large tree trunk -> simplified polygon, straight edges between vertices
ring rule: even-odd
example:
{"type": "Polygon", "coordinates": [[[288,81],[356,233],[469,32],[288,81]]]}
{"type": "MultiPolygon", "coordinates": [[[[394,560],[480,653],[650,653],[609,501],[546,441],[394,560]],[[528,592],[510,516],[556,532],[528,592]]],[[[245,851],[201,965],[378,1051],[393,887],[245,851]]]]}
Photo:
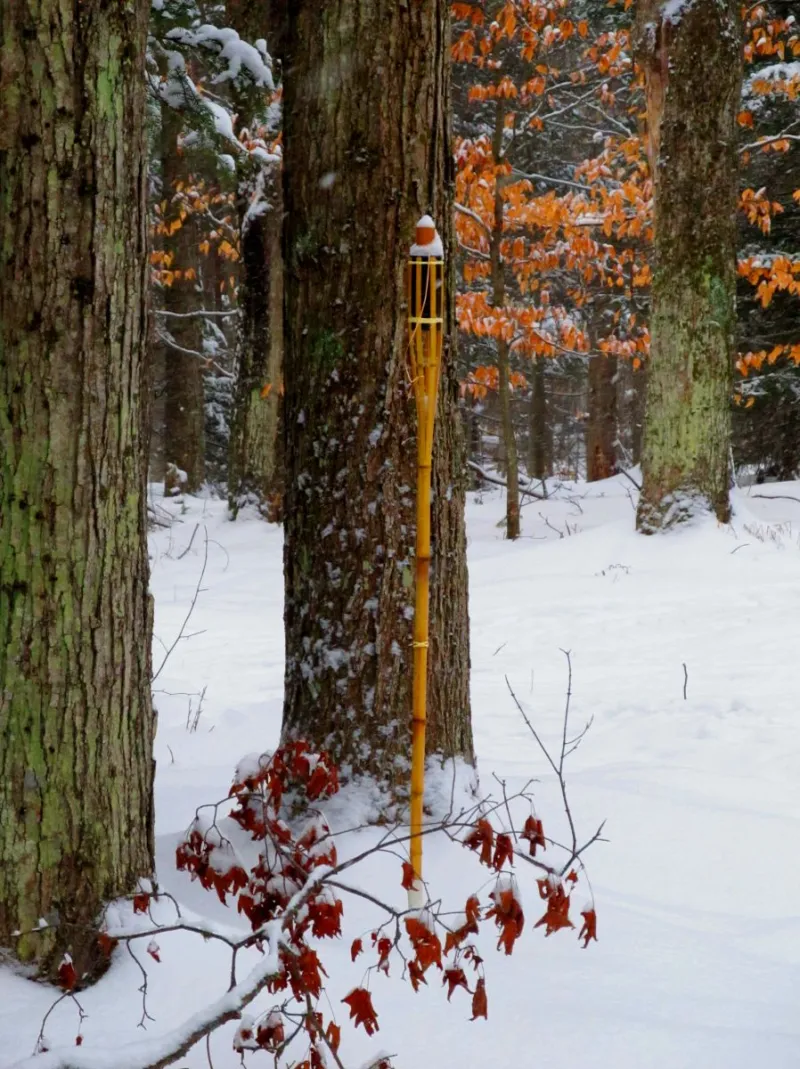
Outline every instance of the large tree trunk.
{"type": "MultiPolygon", "coordinates": [[[[497,339],[498,393],[506,479],[506,538],[514,540],[520,535],[520,511],[518,458],[511,406],[509,345],[504,339],[497,339]]],[[[490,239],[490,254],[493,307],[502,308],[505,303],[505,270],[501,254],[501,245],[504,227],[504,203],[499,172],[495,180],[493,228],[490,239]]],[[[498,98],[496,107],[493,146],[494,163],[498,170],[503,160],[502,147],[505,113],[503,98],[498,98]]]]}
{"type": "Polygon", "coordinates": [[[649,152],[655,180],[655,256],[651,319],[651,346],[643,452],[643,488],[637,516],[638,529],[647,533],[662,529],[699,511],[712,510],[723,523],[729,518],[730,399],[735,339],[735,284],[737,163],[735,118],[739,104],[742,69],[742,40],[738,0],[695,0],[673,12],[665,0],[641,0],[637,20],[637,53],[646,76],[649,152]]]}
{"type": "Polygon", "coordinates": [[[145,489],[147,389],[143,365],[147,268],[145,218],[144,62],[149,4],[86,0],[66,14],[58,0],[4,4],[0,42],[0,628],[0,945],[11,946],[19,957],[50,969],[69,948],[79,974],[93,966],[96,923],[103,901],[133,890],[138,877],[153,872],[153,740],[145,489]],[[53,926],[12,940],[10,932],[34,930],[42,916],[53,926]]]}
{"type": "Polygon", "coordinates": [[[617,357],[606,355],[589,359],[588,380],[588,419],[586,441],[587,463],[587,481],[597,481],[611,477],[617,470],[616,448],[617,434],[617,357]]]}
{"type": "Polygon", "coordinates": [[[528,464],[528,473],[530,477],[542,480],[552,473],[552,433],[548,421],[544,356],[534,357],[530,385],[528,464]]]}
{"type": "MultiPolygon", "coordinates": [[[[406,784],[410,744],[415,462],[414,403],[408,380],[403,269],[418,217],[428,210],[439,220],[449,257],[454,252],[450,223],[452,165],[447,122],[449,64],[446,0],[425,0],[402,6],[393,0],[299,0],[293,6],[286,49],[284,262],[286,266],[285,393],[286,506],[285,510],[286,652],[285,735],[305,737],[332,750],[346,779],[365,772],[393,793],[406,784]]],[[[464,521],[463,444],[457,412],[452,350],[448,344],[434,458],[432,631],[429,749],[472,759],[468,682],[469,665],[464,521]]]]}
{"type": "Polygon", "coordinates": [[[163,237],[163,251],[172,258],[168,266],[176,275],[171,285],[165,285],[157,298],[166,315],[158,317],[156,325],[161,337],[161,352],[159,361],[164,367],[164,408],[163,453],[165,465],[165,491],[167,495],[180,491],[195,492],[202,486],[205,478],[205,411],[204,362],[199,356],[200,319],[190,314],[198,309],[196,280],[185,277],[185,272],[195,266],[198,257],[196,227],[190,214],[182,220],[173,199],[178,183],[187,181],[189,176],[182,156],[178,151],[178,139],[182,129],[182,114],[162,103],[161,116],[162,203],[167,202],[164,222],[179,223],[178,229],[163,237]]]}
{"type": "MultiPolygon", "coordinates": [[[[240,329],[237,341],[237,379],[234,397],[229,460],[229,502],[233,516],[248,499],[264,508],[279,488],[278,428],[283,356],[283,268],[281,256],[281,236],[283,211],[280,164],[264,164],[241,180],[237,199],[241,247],[241,276],[239,286],[240,329]]],[[[226,9],[231,25],[248,43],[264,37],[272,50],[274,37],[280,39],[279,29],[273,36],[270,18],[279,19],[274,5],[260,0],[227,0],[226,9]]],[[[266,114],[268,89],[252,86],[235,90],[234,109],[239,117],[239,126],[250,125],[266,114]]]]}

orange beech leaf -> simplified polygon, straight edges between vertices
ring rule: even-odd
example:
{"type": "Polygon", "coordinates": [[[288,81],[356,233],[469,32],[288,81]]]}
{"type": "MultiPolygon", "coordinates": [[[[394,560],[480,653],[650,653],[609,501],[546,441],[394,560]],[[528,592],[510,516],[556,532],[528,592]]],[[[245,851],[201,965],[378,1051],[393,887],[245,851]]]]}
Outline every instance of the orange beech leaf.
{"type": "Polygon", "coordinates": [[[578,936],[579,939],[584,939],[583,947],[586,948],[591,940],[597,941],[596,924],[597,926],[596,913],[593,907],[582,911],[583,923],[578,936]]]}
{"type": "Polygon", "coordinates": [[[376,1013],[374,1009],[369,991],[363,988],[356,988],[340,1001],[350,1007],[350,1018],[354,1020],[356,1025],[362,1024],[370,1037],[379,1029],[376,1013]]]}
{"type": "Polygon", "coordinates": [[[475,1020],[479,1017],[488,1018],[488,1004],[485,986],[485,980],[481,977],[477,982],[472,1001],[472,1020],[475,1020]]]}

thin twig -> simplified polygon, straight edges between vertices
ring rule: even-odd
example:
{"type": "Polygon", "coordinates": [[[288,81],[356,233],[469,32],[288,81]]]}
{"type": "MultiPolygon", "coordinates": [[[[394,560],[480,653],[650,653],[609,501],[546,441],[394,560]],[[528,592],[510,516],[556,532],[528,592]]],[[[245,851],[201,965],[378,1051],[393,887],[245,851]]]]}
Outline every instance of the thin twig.
{"type": "Polygon", "coordinates": [[[205,547],[203,563],[199,578],[197,584],[189,609],[176,638],[168,649],[158,669],[151,680],[154,683],[158,678],[166,664],[170,656],[180,641],[184,636],[185,629],[194,611],[198,599],[206,569],[208,560],[208,541],[207,528],[205,528],[205,547]]]}

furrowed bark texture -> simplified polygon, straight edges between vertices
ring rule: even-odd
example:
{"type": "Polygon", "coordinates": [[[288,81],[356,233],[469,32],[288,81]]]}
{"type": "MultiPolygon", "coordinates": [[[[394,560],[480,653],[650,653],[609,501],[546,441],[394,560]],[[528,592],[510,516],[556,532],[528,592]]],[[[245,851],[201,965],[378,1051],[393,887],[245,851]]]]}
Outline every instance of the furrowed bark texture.
{"type": "MultiPolygon", "coordinates": [[[[285,401],[286,496],[285,501],[286,660],[285,735],[307,737],[334,753],[346,778],[365,773],[399,796],[407,785],[410,745],[415,464],[414,403],[407,372],[407,334],[403,271],[417,218],[428,210],[437,218],[449,255],[454,247],[450,222],[452,165],[447,124],[448,82],[447,5],[445,0],[423,0],[403,6],[391,0],[301,0],[293,5],[286,45],[284,262],[286,266],[285,401]]],[[[469,667],[464,519],[463,444],[457,412],[452,350],[448,344],[441,392],[434,463],[432,631],[429,667],[429,751],[472,758],[468,681],[469,667]]]]}
{"type": "Polygon", "coordinates": [[[586,442],[587,460],[587,481],[595,481],[609,478],[617,471],[616,450],[617,428],[617,358],[610,356],[590,358],[588,372],[588,405],[589,413],[586,442]]]}
{"type": "Polygon", "coordinates": [[[153,869],[153,735],[145,491],[147,386],[144,374],[147,266],[145,215],[144,59],[149,4],[144,0],[86,0],[73,6],[53,0],[21,0],[1,7],[0,80],[0,945],[48,970],[69,948],[79,974],[93,965],[94,926],[103,901],[127,892],[153,869]],[[10,932],[35,929],[41,916],[55,925],[43,933],[10,939],[10,932]]]}
{"type": "MultiPolygon", "coordinates": [[[[229,503],[234,516],[242,504],[252,499],[263,508],[280,486],[278,444],[279,408],[283,358],[283,269],[281,255],[281,235],[283,208],[280,164],[265,164],[240,183],[237,200],[241,239],[241,274],[239,286],[240,329],[237,344],[237,379],[234,397],[229,460],[229,503]],[[250,210],[254,194],[265,201],[269,208],[256,214],[250,210]]],[[[270,49],[274,49],[271,21],[281,18],[274,5],[260,0],[227,0],[226,11],[232,27],[249,43],[264,37],[270,49]]],[[[235,91],[234,106],[241,127],[266,111],[267,90],[253,86],[235,91]]]]}
{"type": "Polygon", "coordinates": [[[534,357],[530,378],[529,438],[528,449],[528,473],[532,478],[543,479],[552,473],[552,431],[548,421],[544,357],[534,357]]]}
{"type": "Polygon", "coordinates": [[[643,487],[637,518],[638,529],[646,533],[665,528],[699,511],[712,510],[723,523],[729,518],[729,486],[730,400],[735,339],[735,283],[737,163],[735,117],[738,109],[742,72],[742,40],[738,0],[694,0],[671,15],[663,0],[642,0],[637,18],[637,54],[647,78],[651,165],[655,176],[655,258],[651,305],[651,341],[642,463],[643,487]]]}

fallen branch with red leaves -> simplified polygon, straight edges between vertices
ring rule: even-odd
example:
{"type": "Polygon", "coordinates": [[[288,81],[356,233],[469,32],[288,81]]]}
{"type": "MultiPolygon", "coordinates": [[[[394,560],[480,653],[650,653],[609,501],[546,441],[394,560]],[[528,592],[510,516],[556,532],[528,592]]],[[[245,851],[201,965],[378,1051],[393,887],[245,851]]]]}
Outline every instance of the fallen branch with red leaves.
{"type": "MultiPolygon", "coordinates": [[[[345,897],[360,898],[381,909],[385,920],[351,945],[351,960],[364,956],[368,963],[361,983],[342,999],[352,1022],[372,1036],[380,1029],[370,978],[395,966],[417,992],[435,974],[448,989],[448,1001],[462,988],[471,998],[471,1019],[488,1017],[488,1000],[483,962],[473,938],[487,922],[497,926],[497,948],[510,956],[525,924],[515,863],[533,865],[540,873],[537,883],[545,911],[531,928],[544,928],[546,936],[575,927],[570,915],[571,897],[579,880],[588,883],[581,855],[601,837],[602,826],[580,846],[566,791],[563,765],[590,725],[572,739],[569,735],[570,676],[559,758],[553,760],[516,697],[512,696],[558,780],[571,837],[566,847],[549,838],[534,807],[529,783],[510,797],[503,781],[501,798],[490,796],[424,827],[423,835],[442,834],[473,852],[479,864],[495,875],[485,903],[476,892],[467,896],[463,912],[446,911],[431,895],[424,909],[399,908],[341,878],[378,852],[400,858],[400,886],[407,889],[415,876],[404,859],[410,837],[400,826],[387,829],[373,846],[339,861],[336,838],[358,829],[333,832],[318,805],[339,791],[337,771],[327,754],[313,752],[299,740],[240,765],[228,798],[200,808],[176,852],[176,866],[247,918],[251,931],[242,935],[210,921],[184,919],[177,901],[146,882],[130,900],[129,922],[112,924],[109,909],[98,937],[100,949],[109,957],[124,944],[143,974],[141,1026],[151,1017],[147,1007],[147,969],[132,948],[144,940],[150,959],[161,962],[160,937],[181,930],[225,945],[231,950],[227,991],[165,1035],[103,1049],[84,1045],[82,1029],[87,1016],[77,997],[81,982],[67,957],[59,975],[64,991],[48,1013],[67,998],[74,1002],[79,1019],[75,1046],[49,1050],[42,1022],[35,1055],[17,1069],[166,1069],[227,1022],[238,1021],[232,1045],[241,1056],[260,1049],[291,1069],[344,1069],[340,1056],[341,1025],[320,1010],[327,974],[314,944],[341,936],[345,897]],[[237,826],[257,848],[255,860],[247,862],[231,838],[237,826]],[[238,955],[254,948],[263,956],[242,980],[238,977],[238,955]],[[297,829],[287,815],[301,803],[311,817],[297,829]],[[152,916],[169,902],[175,918],[164,924],[152,916]],[[524,802],[530,811],[519,828],[511,811],[524,802]],[[246,1012],[264,992],[272,998],[258,1013],[246,1012]],[[302,1040],[306,1052],[300,1061],[286,1060],[302,1040]]],[[[585,947],[598,936],[593,898],[583,910],[579,937],[585,947]]],[[[389,1069],[389,1058],[381,1054],[374,1069],[389,1069]]]]}

